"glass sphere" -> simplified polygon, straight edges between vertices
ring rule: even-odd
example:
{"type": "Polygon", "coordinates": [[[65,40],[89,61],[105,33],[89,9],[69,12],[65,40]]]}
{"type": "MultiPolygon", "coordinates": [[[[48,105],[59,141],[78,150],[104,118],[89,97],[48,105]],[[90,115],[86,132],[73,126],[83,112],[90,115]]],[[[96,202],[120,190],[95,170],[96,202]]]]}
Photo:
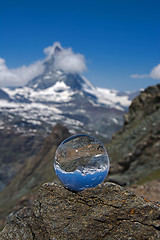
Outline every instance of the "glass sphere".
{"type": "Polygon", "coordinates": [[[94,137],[87,135],[75,135],[68,138],[61,143],[57,149],[55,156],[54,166],[55,172],[58,177],[65,187],[73,191],[81,191],[87,188],[95,187],[103,181],[106,177],[108,173],[109,169],[109,158],[106,149],[100,141],[94,137]]]}

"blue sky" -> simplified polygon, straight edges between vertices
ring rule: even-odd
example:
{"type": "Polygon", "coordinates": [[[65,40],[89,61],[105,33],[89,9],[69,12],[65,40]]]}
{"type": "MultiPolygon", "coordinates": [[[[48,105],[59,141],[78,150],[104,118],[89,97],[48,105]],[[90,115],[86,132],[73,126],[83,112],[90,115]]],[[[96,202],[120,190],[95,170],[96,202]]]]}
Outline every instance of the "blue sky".
{"type": "Polygon", "coordinates": [[[0,68],[10,70],[20,68],[24,65],[27,66],[37,61],[45,58],[44,49],[57,41],[61,43],[62,47],[67,48],[71,47],[74,53],[80,53],[85,57],[87,69],[83,74],[96,86],[121,90],[127,90],[131,91],[160,83],[160,13],[159,15],[160,4],[159,0],[100,0],[96,1],[84,0],[79,1],[67,0],[61,0],[57,1],[51,0],[40,1],[20,0],[7,0],[0,3],[0,53],[1,63],[0,68]],[[1,66],[3,61],[3,68],[1,66]]]}

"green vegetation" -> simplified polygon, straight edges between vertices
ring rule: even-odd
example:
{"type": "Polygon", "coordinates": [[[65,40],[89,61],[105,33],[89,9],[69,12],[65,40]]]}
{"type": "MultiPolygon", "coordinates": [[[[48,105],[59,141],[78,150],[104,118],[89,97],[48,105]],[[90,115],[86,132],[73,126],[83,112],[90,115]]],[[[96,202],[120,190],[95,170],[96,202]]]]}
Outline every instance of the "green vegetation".
{"type": "Polygon", "coordinates": [[[141,179],[140,180],[137,184],[139,185],[146,184],[144,183],[149,182],[155,180],[160,180],[160,168],[158,169],[157,169],[152,172],[143,178],[141,179]]]}

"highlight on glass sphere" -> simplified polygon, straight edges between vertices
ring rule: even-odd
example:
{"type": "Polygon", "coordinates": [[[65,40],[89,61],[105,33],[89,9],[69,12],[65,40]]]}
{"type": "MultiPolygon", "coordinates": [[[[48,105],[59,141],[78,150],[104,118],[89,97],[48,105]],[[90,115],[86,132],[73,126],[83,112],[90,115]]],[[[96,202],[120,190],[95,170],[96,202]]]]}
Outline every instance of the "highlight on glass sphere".
{"type": "Polygon", "coordinates": [[[55,156],[54,165],[55,172],[57,176],[64,186],[70,190],[75,191],[75,192],[85,190],[83,189],[94,187],[101,183],[106,177],[108,173],[109,169],[109,158],[106,149],[100,141],[94,137],[87,135],[75,135],[68,138],[61,143],[57,149],[55,156]]]}

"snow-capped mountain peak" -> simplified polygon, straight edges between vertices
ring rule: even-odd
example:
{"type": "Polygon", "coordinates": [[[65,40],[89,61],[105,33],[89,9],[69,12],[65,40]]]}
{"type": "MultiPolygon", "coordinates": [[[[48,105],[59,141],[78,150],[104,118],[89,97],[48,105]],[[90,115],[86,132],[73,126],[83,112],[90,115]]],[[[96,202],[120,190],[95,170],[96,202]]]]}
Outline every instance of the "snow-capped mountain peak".
{"type": "MultiPolygon", "coordinates": [[[[6,123],[6,115],[8,120],[7,119],[9,125],[12,121],[17,131],[24,131],[28,126],[33,129],[37,128],[45,129],[49,129],[58,122],[60,122],[69,128],[73,132],[82,132],[101,135],[109,138],[115,130],[118,130],[123,123],[123,115],[127,109],[131,102],[131,93],[121,93],[115,90],[99,88],[93,86],[90,81],[76,72],[67,72],[57,67],[55,63],[56,55],[61,54],[63,50],[60,45],[55,45],[54,49],[48,50],[52,53],[44,62],[44,70],[42,74],[32,79],[26,86],[17,88],[3,88],[0,92],[0,112],[2,117],[3,115],[6,123]]],[[[3,121],[1,121],[0,129],[3,129],[3,121]]]]}

